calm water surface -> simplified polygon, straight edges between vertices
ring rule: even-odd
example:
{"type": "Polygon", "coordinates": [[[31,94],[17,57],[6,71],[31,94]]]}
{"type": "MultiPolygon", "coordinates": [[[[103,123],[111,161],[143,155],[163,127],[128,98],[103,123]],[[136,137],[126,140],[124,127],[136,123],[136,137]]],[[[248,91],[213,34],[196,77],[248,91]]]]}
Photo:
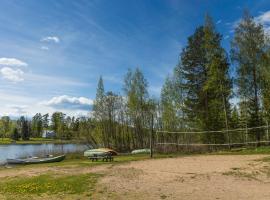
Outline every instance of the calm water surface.
{"type": "Polygon", "coordinates": [[[11,144],[9,145],[0,145],[0,164],[6,163],[5,162],[7,158],[19,158],[31,156],[36,156],[50,154],[57,154],[68,153],[79,152],[84,153],[82,152],[89,148],[85,145],[81,144],[29,144],[11,144]]]}

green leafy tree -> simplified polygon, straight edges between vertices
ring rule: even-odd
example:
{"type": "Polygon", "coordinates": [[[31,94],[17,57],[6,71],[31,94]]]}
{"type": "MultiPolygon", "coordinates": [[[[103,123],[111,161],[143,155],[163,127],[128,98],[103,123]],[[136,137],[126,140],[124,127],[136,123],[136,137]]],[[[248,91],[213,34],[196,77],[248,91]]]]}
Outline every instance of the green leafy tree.
{"type": "Polygon", "coordinates": [[[66,115],[64,113],[60,112],[54,112],[51,117],[51,122],[52,122],[51,126],[54,131],[56,134],[58,138],[63,139],[64,139],[65,135],[66,127],[65,121],[65,117],[66,115]]]}
{"type": "Polygon", "coordinates": [[[32,124],[33,137],[40,137],[42,136],[43,126],[43,119],[41,113],[37,113],[34,117],[33,115],[31,126],[32,124]]]}
{"type": "Polygon", "coordinates": [[[2,135],[2,140],[5,136],[6,138],[11,129],[11,126],[12,124],[9,116],[3,116],[0,121],[2,125],[2,131],[0,130],[2,132],[1,137],[2,135]]]}
{"type": "Polygon", "coordinates": [[[18,129],[16,128],[15,127],[12,133],[11,138],[16,141],[18,141],[20,139],[20,135],[18,129]]]}
{"type": "Polygon", "coordinates": [[[131,124],[130,125],[134,127],[134,134],[135,138],[133,141],[135,149],[137,147],[144,147],[148,141],[149,140],[145,140],[146,131],[144,129],[148,120],[144,120],[147,116],[147,103],[149,99],[149,95],[147,90],[148,84],[148,83],[143,74],[137,67],[134,71],[133,71],[129,69],[125,77],[124,82],[124,92],[127,98],[128,116],[129,114],[131,124]]]}
{"type": "Polygon", "coordinates": [[[177,110],[175,96],[175,85],[171,77],[167,77],[161,91],[161,96],[162,116],[162,127],[164,130],[173,131],[177,130],[179,127],[179,122],[177,114],[177,110]]]}
{"type": "MultiPolygon", "coordinates": [[[[246,10],[241,20],[235,29],[235,34],[232,43],[231,56],[237,67],[237,80],[238,94],[241,101],[245,101],[247,105],[248,111],[248,125],[251,127],[260,126],[262,123],[262,117],[261,113],[262,109],[260,96],[262,88],[261,84],[263,79],[262,70],[263,62],[265,54],[266,45],[265,36],[264,30],[262,25],[256,22],[250,14],[246,10]]],[[[261,141],[261,131],[257,129],[252,131],[253,132],[257,141],[261,141]]]]}

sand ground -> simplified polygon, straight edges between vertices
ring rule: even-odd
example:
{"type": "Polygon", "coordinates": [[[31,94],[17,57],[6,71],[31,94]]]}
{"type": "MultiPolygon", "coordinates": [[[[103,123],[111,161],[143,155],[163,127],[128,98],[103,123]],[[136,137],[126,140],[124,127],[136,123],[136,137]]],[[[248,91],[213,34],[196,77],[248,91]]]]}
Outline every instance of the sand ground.
{"type": "MultiPolygon", "coordinates": [[[[263,161],[263,159],[270,156],[264,155],[201,155],[195,156],[137,161],[123,164],[113,165],[104,165],[88,168],[86,167],[78,169],[77,166],[70,166],[66,168],[60,167],[50,167],[24,168],[5,170],[0,170],[0,178],[19,176],[35,176],[41,174],[50,172],[58,174],[76,174],[93,172],[105,174],[100,179],[93,197],[90,198],[96,200],[156,200],[161,199],[184,200],[188,199],[195,200],[210,200],[214,199],[227,200],[241,199],[250,200],[270,200],[270,162],[263,161]]],[[[79,197],[75,199],[84,199],[79,197]]]]}
{"type": "Polygon", "coordinates": [[[197,156],[152,160],[140,161],[114,167],[108,171],[106,176],[99,182],[100,188],[105,188],[106,192],[96,196],[97,199],[134,199],[138,200],[145,199],[153,200],[162,199],[175,199],[184,200],[188,199],[197,200],[208,200],[216,199],[229,200],[238,199],[253,200],[270,199],[270,163],[261,161],[264,156],[258,155],[225,156],[221,155],[214,156],[197,156]],[[105,195],[110,193],[110,197],[105,195]]]}

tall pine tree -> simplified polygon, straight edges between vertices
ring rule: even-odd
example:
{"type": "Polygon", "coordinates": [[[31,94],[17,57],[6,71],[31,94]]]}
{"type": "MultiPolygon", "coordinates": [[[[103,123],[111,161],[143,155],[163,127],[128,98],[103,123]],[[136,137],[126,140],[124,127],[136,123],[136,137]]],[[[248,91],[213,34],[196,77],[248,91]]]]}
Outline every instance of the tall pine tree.
{"type": "MultiPolygon", "coordinates": [[[[228,112],[230,111],[229,100],[231,93],[231,89],[232,85],[229,76],[229,65],[227,60],[227,56],[224,49],[221,46],[221,35],[216,31],[213,23],[210,17],[207,14],[204,26],[198,27],[195,31],[195,33],[188,38],[188,43],[181,53],[181,62],[179,65],[179,70],[184,79],[181,86],[184,90],[185,102],[184,112],[191,123],[192,128],[198,128],[202,130],[219,130],[228,128],[228,112]]],[[[222,134],[209,133],[203,136],[204,141],[216,143],[224,142],[225,136],[222,134]]]]}

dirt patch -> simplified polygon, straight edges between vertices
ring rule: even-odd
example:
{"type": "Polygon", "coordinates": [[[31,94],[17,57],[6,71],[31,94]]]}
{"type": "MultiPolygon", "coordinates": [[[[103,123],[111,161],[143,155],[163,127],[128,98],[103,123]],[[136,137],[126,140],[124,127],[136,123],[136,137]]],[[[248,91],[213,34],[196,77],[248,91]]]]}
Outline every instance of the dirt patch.
{"type": "Polygon", "coordinates": [[[266,172],[270,168],[269,163],[257,161],[266,156],[258,155],[224,156],[222,155],[214,156],[196,156],[180,158],[175,158],[152,160],[133,162],[123,165],[116,166],[110,169],[107,173],[108,175],[101,179],[99,183],[99,189],[96,194],[95,199],[137,199],[135,200],[146,199],[152,200],[161,199],[192,199],[196,200],[207,199],[220,199],[224,200],[239,199],[270,199],[269,183],[270,179],[266,172]]]}
{"type": "MultiPolygon", "coordinates": [[[[95,173],[101,173],[105,175],[99,181],[92,199],[99,200],[104,200],[108,199],[113,200],[141,200],[145,199],[152,200],[165,199],[176,200],[180,199],[205,200],[219,199],[224,200],[239,199],[252,200],[270,199],[270,162],[266,162],[262,161],[267,155],[202,155],[198,156],[147,160],[114,165],[114,164],[101,165],[93,167],[73,165],[65,166],[48,166],[24,167],[0,170],[0,178],[6,178],[20,176],[36,176],[42,174],[50,173],[60,175],[70,174],[95,173]]],[[[43,195],[38,199],[90,199],[83,194],[80,196],[73,196],[69,198],[69,196],[50,196],[43,195]]]]}

